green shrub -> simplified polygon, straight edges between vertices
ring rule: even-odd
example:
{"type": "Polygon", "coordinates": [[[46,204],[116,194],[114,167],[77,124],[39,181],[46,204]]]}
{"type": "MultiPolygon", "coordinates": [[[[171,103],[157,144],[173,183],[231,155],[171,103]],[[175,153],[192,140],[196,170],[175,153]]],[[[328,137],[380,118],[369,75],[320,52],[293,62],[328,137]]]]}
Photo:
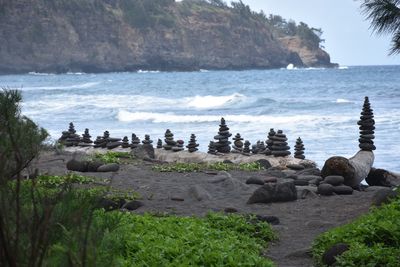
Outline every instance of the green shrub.
{"type": "Polygon", "coordinates": [[[177,163],[153,166],[153,170],[161,172],[195,172],[207,170],[226,171],[236,170],[249,171],[257,171],[262,170],[261,166],[258,162],[244,163],[236,164],[220,162],[208,164],[192,163],[177,163]]]}
{"type": "Polygon", "coordinates": [[[94,182],[93,178],[80,175],[73,173],[71,173],[64,176],[46,175],[42,175],[38,177],[37,178],[37,183],[40,185],[47,187],[58,187],[67,184],[77,183],[78,184],[86,184],[94,182]]]}
{"type": "Polygon", "coordinates": [[[120,159],[130,159],[132,158],[129,152],[117,152],[109,151],[104,154],[100,153],[96,153],[89,159],[95,161],[100,161],[105,164],[112,163],[120,163],[120,159]]]}
{"type": "Polygon", "coordinates": [[[339,243],[345,243],[349,245],[350,249],[338,257],[338,266],[400,266],[400,198],[379,208],[374,208],[367,214],[348,224],[329,231],[319,236],[313,243],[313,254],[314,258],[319,265],[322,265],[321,258],[324,252],[333,245],[339,243]]]}

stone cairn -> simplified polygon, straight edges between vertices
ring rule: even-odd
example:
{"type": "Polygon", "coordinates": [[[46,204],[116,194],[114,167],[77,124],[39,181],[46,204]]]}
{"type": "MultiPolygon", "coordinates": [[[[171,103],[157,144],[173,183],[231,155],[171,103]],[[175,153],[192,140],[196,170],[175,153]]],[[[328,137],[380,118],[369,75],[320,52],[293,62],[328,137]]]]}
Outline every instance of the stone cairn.
{"type": "Polygon", "coordinates": [[[210,141],[209,145],[208,146],[208,152],[206,153],[213,154],[215,154],[213,155],[217,154],[217,150],[215,144],[215,142],[214,141],[210,141]]]}
{"type": "Polygon", "coordinates": [[[103,134],[103,136],[97,136],[96,140],[94,142],[94,148],[106,148],[110,135],[108,131],[105,131],[103,134]]]}
{"type": "Polygon", "coordinates": [[[130,145],[131,149],[135,149],[136,148],[140,145],[140,141],[139,137],[137,137],[135,133],[132,133],[131,138],[131,143],[130,145]]]}
{"type": "Polygon", "coordinates": [[[282,133],[284,132],[282,130],[278,130],[278,131],[275,135],[271,137],[271,139],[273,142],[271,148],[271,152],[273,156],[278,157],[283,157],[287,156],[291,154],[290,149],[290,148],[288,145],[286,135],[282,133]]]}
{"type": "Polygon", "coordinates": [[[255,154],[261,154],[270,155],[270,152],[268,148],[266,147],[264,142],[259,140],[260,141],[257,141],[255,145],[252,146],[252,153],[255,154]]]}
{"type": "Polygon", "coordinates": [[[221,153],[229,153],[231,149],[230,144],[232,143],[229,141],[229,137],[232,135],[229,131],[229,129],[226,124],[224,118],[221,118],[221,122],[218,134],[213,138],[216,140],[218,140],[215,144],[217,151],[221,153]]]}
{"type": "Polygon", "coordinates": [[[165,137],[164,142],[167,144],[164,144],[163,148],[166,150],[172,150],[172,147],[176,146],[176,141],[174,141],[173,134],[168,128],[165,133],[165,137]]]}
{"type": "Polygon", "coordinates": [[[162,144],[162,140],[160,139],[158,139],[156,148],[158,149],[162,149],[163,145],[162,144]]]}
{"type": "Polygon", "coordinates": [[[302,140],[300,137],[296,140],[295,149],[294,158],[301,159],[305,159],[304,152],[305,148],[304,150],[304,145],[302,140]]]}
{"type": "Polygon", "coordinates": [[[118,147],[122,145],[121,138],[118,138],[108,137],[107,140],[108,141],[106,145],[107,149],[113,149],[118,147]]]}
{"type": "Polygon", "coordinates": [[[232,152],[237,153],[241,153],[243,151],[243,147],[244,143],[243,144],[243,139],[239,133],[237,133],[234,137],[234,139],[233,137],[234,142],[232,146],[233,150],[232,152]]]}
{"type": "Polygon", "coordinates": [[[243,154],[248,155],[250,155],[251,150],[250,148],[251,144],[247,139],[244,143],[243,154]]]}
{"type": "Polygon", "coordinates": [[[183,151],[184,149],[184,141],[182,140],[177,140],[175,146],[172,147],[172,151],[175,152],[183,151]]]}
{"type": "Polygon", "coordinates": [[[185,147],[187,147],[189,152],[192,153],[198,150],[198,148],[196,148],[200,145],[196,143],[196,138],[195,134],[191,134],[190,139],[187,146],[185,147]]]}
{"type": "Polygon", "coordinates": [[[122,138],[122,142],[121,147],[124,148],[130,148],[129,140],[127,136],[124,136],[123,140],[122,138]]]}
{"type": "Polygon", "coordinates": [[[63,131],[61,136],[58,141],[66,146],[76,146],[80,143],[81,139],[79,135],[75,133],[77,132],[76,131],[72,122],[70,122],[68,131],[63,131]]]}
{"type": "Polygon", "coordinates": [[[375,124],[373,112],[370,105],[369,98],[365,96],[363,107],[358,125],[360,125],[359,129],[360,129],[359,147],[361,150],[368,151],[372,151],[376,149],[373,140],[375,138],[374,133],[375,128],[375,124]]]}
{"type": "Polygon", "coordinates": [[[146,139],[142,140],[142,144],[147,145],[149,145],[153,143],[154,142],[150,139],[150,135],[146,134],[145,137],[145,138],[146,139]]]}
{"type": "Polygon", "coordinates": [[[89,134],[89,130],[87,127],[84,132],[84,134],[82,134],[82,138],[80,144],[79,142],[79,146],[91,146],[93,142],[91,139],[91,135],[89,134]]]}
{"type": "Polygon", "coordinates": [[[272,137],[273,139],[273,137],[276,133],[273,128],[271,128],[268,134],[268,136],[266,142],[265,142],[267,146],[268,150],[266,151],[266,155],[271,155],[272,148],[273,142],[272,137]]]}

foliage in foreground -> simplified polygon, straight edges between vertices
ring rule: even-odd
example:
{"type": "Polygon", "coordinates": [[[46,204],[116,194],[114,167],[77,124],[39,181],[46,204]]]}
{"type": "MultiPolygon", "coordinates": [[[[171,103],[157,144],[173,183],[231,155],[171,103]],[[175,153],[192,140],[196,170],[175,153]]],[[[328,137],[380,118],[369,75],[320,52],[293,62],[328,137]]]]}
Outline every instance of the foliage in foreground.
{"type": "Polygon", "coordinates": [[[339,243],[345,243],[349,245],[350,249],[337,258],[337,266],[355,267],[358,266],[382,266],[395,267],[400,266],[400,198],[392,202],[379,208],[373,208],[371,212],[363,216],[351,223],[331,230],[321,235],[314,241],[313,248],[313,256],[317,263],[322,266],[321,258],[324,252],[333,245],[339,243]]]}
{"type": "Polygon", "coordinates": [[[219,162],[217,163],[208,164],[192,163],[179,163],[160,165],[153,166],[153,170],[161,172],[196,172],[205,170],[228,171],[234,170],[251,171],[257,171],[262,170],[261,166],[258,162],[244,163],[236,164],[219,162]]]}
{"type": "Polygon", "coordinates": [[[114,163],[120,163],[121,159],[130,159],[131,157],[130,153],[128,152],[119,152],[109,151],[104,154],[102,153],[97,153],[93,154],[90,160],[97,161],[99,161],[105,164],[114,163]]]}

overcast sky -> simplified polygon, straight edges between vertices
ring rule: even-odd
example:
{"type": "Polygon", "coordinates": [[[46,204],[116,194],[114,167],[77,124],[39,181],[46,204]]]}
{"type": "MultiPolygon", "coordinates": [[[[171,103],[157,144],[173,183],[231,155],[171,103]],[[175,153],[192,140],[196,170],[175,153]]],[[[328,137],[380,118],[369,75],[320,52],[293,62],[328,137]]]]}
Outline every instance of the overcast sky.
{"type": "Polygon", "coordinates": [[[280,15],[286,19],[292,19],[298,22],[302,21],[315,28],[321,28],[324,32],[322,38],[326,40],[324,46],[331,57],[331,61],[344,65],[375,65],[400,64],[400,55],[388,56],[388,52],[390,47],[390,36],[377,36],[369,29],[370,23],[366,21],[360,11],[360,1],[348,0],[241,0],[245,3],[249,5],[253,10],[258,11],[262,9],[266,14],[275,14],[280,15]]]}

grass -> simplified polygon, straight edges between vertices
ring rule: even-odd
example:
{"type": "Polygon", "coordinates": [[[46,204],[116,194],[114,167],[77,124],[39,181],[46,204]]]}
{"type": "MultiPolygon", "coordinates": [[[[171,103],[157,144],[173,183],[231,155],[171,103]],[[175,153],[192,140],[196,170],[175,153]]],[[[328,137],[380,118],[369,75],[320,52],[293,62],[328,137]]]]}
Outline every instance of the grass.
{"type": "Polygon", "coordinates": [[[129,152],[117,152],[109,151],[104,154],[100,153],[96,153],[91,156],[90,159],[90,160],[95,161],[99,161],[105,164],[114,163],[121,163],[121,159],[131,159],[132,157],[129,152]]]}
{"type": "Polygon", "coordinates": [[[44,175],[38,176],[36,182],[40,185],[46,187],[58,187],[67,184],[75,183],[80,184],[86,184],[94,182],[94,179],[90,177],[80,175],[73,173],[71,173],[64,176],[46,175],[44,175]]]}
{"type": "Polygon", "coordinates": [[[227,171],[235,170],[250,171],[258,171],[263,169],[258,162],[246,163],[235,164],[219,162],[217,163],[208,164],[190,163],[179,163],[160,165],[153,166],[153,170],[161,172],[197,172],[206,170],[227,171]]]}
{"type": "Polygon", "coordinates": [[[395,267],[400,266],[400,198],[398,198],[392,202],[379,208],[373,208],[369,213],[346,225],[334,229],[320,235],[313,243],[313,255],[318,266],[323,266],[321,259],[324,252],[333,245],[339,243],[345,243],[349,245],[350,249],[337,258],[337,266],[371,266],[382,266],[395,267]]]}

